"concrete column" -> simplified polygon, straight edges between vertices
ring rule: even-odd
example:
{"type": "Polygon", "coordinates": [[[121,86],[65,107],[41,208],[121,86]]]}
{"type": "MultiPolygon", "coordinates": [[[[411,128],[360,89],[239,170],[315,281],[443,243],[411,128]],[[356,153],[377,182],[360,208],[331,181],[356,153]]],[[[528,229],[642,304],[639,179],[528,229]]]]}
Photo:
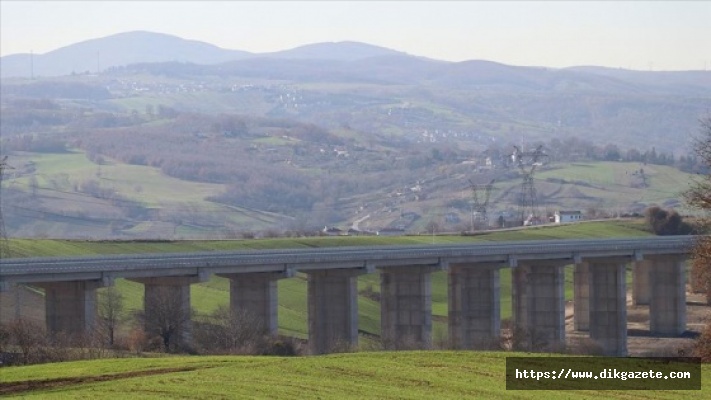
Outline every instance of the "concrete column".
{"type": "Polygon", "coordinates": [[[627,260],[590,260],[590,338],[600,345],[604,355],[615,356],[627,356],[627,321],[625,268],[627,260]]]}
{"type": "Polygon", "coordinates": [[[406,267],[393,267],[383,268],[381,272],[381,337],[385,348],[399,349],[429,347],[432,341],[431,274],[436,268],[429,266],[410,266],[406,267]]]}
{"type": "Polygon", "coordinates": [[[634,263],[633,270],[633,289],[632,291],[633,305],[637,306],[642,305],[650,305],[650,268],[651,264],[649,260],[642,260],[634,263]]]}
{"type": "Polygon", "coordinates": [[[685,261],[683,257],[675,256],[653,256],[650,260],[650,267],[649,274],[651,290],[654,294],[650,300],[650,330],[653,334],[677,336],[683,333],[686,329],[686,312],[685,261]]]}
{"type": "Polygon", "coordinates": [[[309,344],[312,354],[320,354],[351,349],[358,345],[358,303],[357,276],[364,272],[360,269],[336,269],[334,270],[322,270],[308,271],[308,312],[309,344]]]}
{"type": "Polygon", "coordinates": [[[448,310],[449,336],[452,347],[460,349],[489,349],[497,345],[500,338],[500,286],[499,271],[500,265],[472,263],[474,264],[451,264],[448,275],[448,310]]]}
{"type": "Polygon", "coordinates": [[[161,335],[165,341],[165,335],[169,332],[169,346],[185,346],[191,342],[192,332],[190,297],[190,284],[199,282],[201,279],[197,277],[156,277],[154,278],[131,278],[131,280],[144,284],[144,301],[145,329],[149,335],[161,335]]]}
{"type": "Polygon", "coordinates": [[[63,333],[75,338],[79,338],[88,331],[93,329],[97,313],[97,296],[96,289],[103,286],[101,282],[90,281],[69,281],[65,282],[47,282],[32,284],[45,290],[45,318],[47,330],[51,334],[63,333]]]}
{"type": "Polygon", "coordinates": [[[588,331],[589,329],[590,312],[589,283],[590,279],[589,264],[586,262],[582,262],[575,265],[573,279],[574,277],[574,329],[580,331],[588,331]]]}
{"type": "Polygon", "coordinates": [[[218,275],[230,279],[230,309],[233,316],[245,323],[255,323],[261,325],[265,334],[274,335],[278,334],[278,320],[277,279],[288,277],[283,273],[270,273],[218,274],[218,275]]]}
{"type": "Polygon", "coordinates": [[[512,300],[516,347],[540,351],[561,350],[565,345],[565,317],[564,278],[563,263],[554,261],[519,262],[519,266],[513,269],[512,300]]]}

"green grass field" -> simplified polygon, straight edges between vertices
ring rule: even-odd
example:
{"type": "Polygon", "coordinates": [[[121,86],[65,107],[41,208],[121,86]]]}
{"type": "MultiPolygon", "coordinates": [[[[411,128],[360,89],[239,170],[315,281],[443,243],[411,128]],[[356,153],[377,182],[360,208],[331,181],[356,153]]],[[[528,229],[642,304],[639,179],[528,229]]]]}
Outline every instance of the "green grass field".
{"type": "MultiPolygon", "coordinates": [[[[376,245],[432,244],[432,236],[380,237],[332,237],[286,238],[223,241],[135,242],[44,240],[11,240],[11,248],[17,256],[68,256],[100,254],[215,251],[220,250],[244,250],[282,248],[299,248],[376,245]]],[[[537,227],[520,230],[485,233],[474,236],[435,236],[434,240],[437,244],[488,241],[559,239],[638,236],[648,235],[640,221],[606,221],[554,226],[537,227]]],[[[278,284],[279,309],[278,318],[280,333],[300,338],[307,338],[307,284],[304,274],[293,278],[280,280],[278,284]]],[[[191,303],[198,315],[207,315],[220,306],[228,306],[229,284],[227,279],[213,276],[209,281],[191,286],[191,303]]],[[[434,318],[433,335],[434,340],[446,337],[446,324],[444,319],[448,314],[446,272],[437,272],[432,274],[432,310],[434,318]]],[[[362,294],[359,298],[359,329],[367,334],[380,335],[380,304],[362,294]]],[[[143,288],[141,284],[117,278],[116,285],[125,298],[126,315],[143,308],[143,288]]],[[[500,273],[501,285],[501,318],[508,318],[511,314],[511,278],[509,269],[502,269],[500,273]]],[[[380,279],[377,273],[359,277],[359,289],[361,293],[366,290],[380,293],[380,279]]],[[[566,269],[566,299],[572,299],[572,267],[566,269]]]]}
{"type": "MultiPolygon", "coordinates": [[[[35,166],[39,187],[44,188],[65,190],[72,190],[73,186],[88,180],[98,180],[102,187],[110,188],[132,199],[143,203],[147,206],[157,206],[173,199],[180,199],[181,203],[202,202],[206,196],[218,194],[224,189],[224,185],[218,184],[191,182],[167,176],[162,173],[159,168],[126,164],[109,161],[101,165],[96,164],[87,159],[86,155],[81,152],[56,154],[32,154],[31,159],[35,166]]],[[[29,177],[8,180],[8,183],[27,184],[29,177]]],[[[30,160],[20,156],[16,157],[18,165],[30,160]]]]}
{"type": "MultiPolygon", "coordinates": [[[[129,165],[107,158],[102,165],[92,162],[80,150],[60,154],[22,153],[12,157],[19,170],[32,165],[33,172],[7,177],[3,185],[36,194],[49,214],[91,216],[95,218],[36,218],[22,222],[25,233],[29,235],[43,234],[47,237],[76,237],[77,232],[82,232],[84,237],[105,237],[119,232],[134,237],[169,238],[223,237],[229,233],[217,230],[226,226],[239,231],[259,231],[289,226],[290,220],[285,216],[211,202],[206,199],[224,192],[226,185],[188,181],[167,176],[158,168],[140,165],[129,165]],[[122,199],[129,199],[163,217],[159,223],[150,218],[133,221],[129,226],[116,227],[114,232],[106,227],[124,209],[76,190],[89,181],[97,182],[101,189],[118,193],[122,199]]],[[[590,162],[546,166],[535,174],[535,180],[541,211],[595,208],[609,212],[625,211],[634,206],[637,210],[653,204],[672,206],[687,212],[678,201],[682,192],[687,189],[692,176],[671,167],[618,162],[590,162]],[[650,187],[638,187],[639,176],[633,175],[643,168],[650,187]]],[[[429,220],[441,218],[446,200],[470,195],[461,191],[461,178],[451,178],[443,193],[428,193],[430,200],[405,202],[402,207],[422,215],[408,230],[415,232],[424,231],[429,220]]],[[[496,182],[489,211],[490,215],[515,209],[521,179],[509,177],[496,182]]],[[[384,193],[374,192],[356,196],[359,203],[364,201],[380,204],[384,193]]],[[[392,223],[390,213],[381,213],[370,218],[375,227],[392,223]]],[[[287,139],[270,137],[262,139],[272,145],[287,144],[287,139]]],[[[342,227],[350,226],[352,214],[345,213],[342,221],[332,222],[342,227]]],[[[324,171],[312,168],[309,172],[317,179],[324,171]]],[[[460,218],[466,216],[466,211],[460,210],[460,218]]],[[[455,230],[453,225],[447,229],[455,230]]]]}
{"type": "MultiPolygon", "coordinates": [[[[374,398],[419,399],[505,398],[524,399],[592,399],[602,397],[616,399],[683,399],[709,392],[667,391],[505,391],[505,357],[522,354],[510,353],[428,351],[424,352],[366,352],[290,358],[270,357],[225,356],[134,358],[85,361],[3,368],[0,372],[0,395],[9,397],[65,399],[92,398],[190,399],[275,398],[323,399],[374,398]]],[[[44,240],[12,240],[11,248],[22,256],[50,256],[147,252],[186,252],[222,250],[366,245],[431,244],[432,236],[410,237],[332,237],[222,241],[153,242],[100,242],[44,240]]],[[[436,243],[569,238],[639,236],[648,235],[640,221],[609,221],[491,233],[474,236],[435,236],[436,243]]],[[[306,280],[300,275],[279,282],[279,323],[281,333],[301,338],[307,337],[306,310],[306,280]]],[[[221,278],[213,278],[208,282],[192,286],[192,304],[200,312],[208,312],[221,304],[227,304],[229,282],[221,278]]],[[[365,296],[359,296],[359,329],[377,336],[380,332],[380,312],[378,303],[365,296]]],[[[434,273],[432,281],[433,315],[446,317],[446,273],[434,273]]],[[[135,309],[141,306],[143,293],[141,285],[118,279],[117,285],[126,297],[128,308],[135,309]]],[[[501,271],[502,318],[510,315],[510,271],[505,269],[501,271]]],[[[359,289],[379,292],[379,279],[376,273],[359,278],[359,289]]],[[[436,321],[433,328],[433,339],[446,338],[446,323],[436,321]]],[[[702,383],[711,379],[711,368],[704,365],[702,383]]],[[[569,269],[566,273],[567,297],[572,279],[569,269]]],[[[361,340],[366,349],[369,341],[361,340]]]]}
{"type": "MultiPolygon", "coordinates": [[[[264,212],[210,202],[205,199],[219,194],[224,191],[226,185],[188,181],[164,175],[159,168],[139,165],[131,165],[109,160],[100,165],[89,160],[82,151],[57,154],[47,154],[31,153],[14,157],[14,161],[18,166],[32,162],[35,170],[33,176],[36,180],[37,194],[52,200],[52,208],[64,212],[92,211],[100,214],[109,212],[110,208],[100,200],[88,194],[75,191],[88,181],[98,182],[100,188],[118,193],[124,198],[134,201],[144,207],[163,212],[182,215],[187,222],[195,215],[212,215],[212,222],[216,225],[224,224],[225,220],[238,225],[267,228],[276,224],[277,216],[264,212]]],[[[30,175],[7,179],[6,185],[30,192],[32,185],[30,175]]],[[[125,232],[137,234],[152,229],[151,222],[144,222],[125,232]]],[[[38,230],[54,236],[63,236],[52,232],[51,224],[58,225],[55,221],[38,230]]]]}
{"type": "Polygon", "coordinates": [[[547,192],[556,194],[550,194],[550,200],[572,200],[565,197],[574,194],[579,197],[585,197],[597,199],[599,207],[611,209],[635,202],[648,205],[655,204],[663,204],[668,201],[681,198],[681,193],[688,189],[691,175],[669,166],[651,165],[644,165],[640,163],[623,162],[568,163],[558,168],[542,171],[536,174],[536,181],[540,182],[539,190],[545,196],[547,192]],[[647,179],[648,187],[639,187],[640,179],[635,173],[643,169],[647,179]],[[561,179],[567,182],[561,185],[548,183],[548,179],[561,179]]]}
{"type": "Polygon", "coordinates": [[[232,399],[236,398],[291,399],[527,399],[671,399],[708,398],[709,391],[703,384],[711,379],[711,366],[704,364],[702,371],[702,391],[659,391],[643,390],[633,391],[611,390],[599,391],[587,390],[565,391],[542,390],[534,391],[507,391],[505,383],[505,360],[507,356],[523,356],[521,353],[460,352],[425,351],[421,352],[395,352],[336,354],[327,356],[290,358],[245,356],[136,358],[86,361],[4,368],[0,377],[0,394],[10,397],[53,399],[107,398],[116,399],[232,399]]]}

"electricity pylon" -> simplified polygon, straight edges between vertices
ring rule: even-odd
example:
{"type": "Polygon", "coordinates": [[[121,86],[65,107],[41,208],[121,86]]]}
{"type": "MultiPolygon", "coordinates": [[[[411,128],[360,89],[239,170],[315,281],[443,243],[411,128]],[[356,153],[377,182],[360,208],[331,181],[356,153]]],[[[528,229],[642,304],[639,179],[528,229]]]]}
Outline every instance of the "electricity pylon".
{"type": "Polygon", "coordinates": [[[487,208],[489,201],[491,192],[495,179],[493,179],[487,184],[474,184],[470,179],[469,181],[471,185],[472,193],[472,214],[477,213],[479,219],[483,220],[488,224],[487,208]],[[480,199],[479,194],[483,189],[483,198],[480,199]]]}
{"type": "Polygon", "coordinates": [[[538,166],[542,165],[542,159],[547,156],[542,150],[543,146],[541,144],[535,151],[529,152],[523,152],[516,146],[514,146],[514,151],[511,156],[512,161],[520,170],[522,176],[522,180],[519,201],[519,215],[523,225],[526,225],[527,220],[531,222],[538,220],[538,209],[537,195],[534,183],[533,176],[535,171],[538,166]]]}

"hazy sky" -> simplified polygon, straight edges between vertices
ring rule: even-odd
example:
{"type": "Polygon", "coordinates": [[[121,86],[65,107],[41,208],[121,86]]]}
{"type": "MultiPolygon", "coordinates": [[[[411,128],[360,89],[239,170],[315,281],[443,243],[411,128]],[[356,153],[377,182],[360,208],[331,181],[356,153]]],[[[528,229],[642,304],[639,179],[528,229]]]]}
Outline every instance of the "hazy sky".
{"type": "Polygon", "coordinates": [[[711,69],[711,1],[546,1],[498,1],[311,1],[115,1],[46,1],[0,0],[0,55],[33,52],[39,54],[80,41],[132,30],[148,30],[211,43],[224,48],[261,52],[281,50],[316,42],[351,40],[369,43],[432,58],[454,61],[484,59],[508,64],[559,67],[578,65],[597,65],[647,70],[711,69]]]}

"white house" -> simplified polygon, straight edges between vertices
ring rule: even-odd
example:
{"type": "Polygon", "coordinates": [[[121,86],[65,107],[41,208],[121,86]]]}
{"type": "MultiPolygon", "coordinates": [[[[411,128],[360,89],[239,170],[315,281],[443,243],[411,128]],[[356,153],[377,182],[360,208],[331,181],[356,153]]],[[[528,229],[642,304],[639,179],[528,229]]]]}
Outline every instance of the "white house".
{"type": "Polygon", "coordinates": [[[554,217],[555,215],[555,223],[559,224],[562,223],[575,222],[580,221],[584,218],[581,211],[556,211],[554,217]]]}

